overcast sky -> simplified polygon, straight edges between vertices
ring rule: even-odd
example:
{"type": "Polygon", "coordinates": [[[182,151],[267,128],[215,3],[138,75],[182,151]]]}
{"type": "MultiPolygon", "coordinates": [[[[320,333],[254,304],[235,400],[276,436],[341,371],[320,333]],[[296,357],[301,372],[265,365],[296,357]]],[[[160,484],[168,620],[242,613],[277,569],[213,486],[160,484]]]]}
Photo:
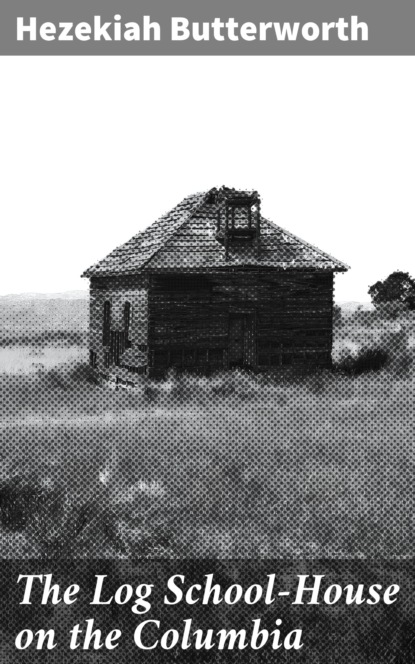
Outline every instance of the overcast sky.
{"type": "Polygon", "coordinates": [[[189,57],[185,58],[145,57],[1,58],[1,208],[2,239],[0,293],[53,292],[87,288],[87,281],[79,278],[82,271],[160,216],[188,194],[223,185],[259,190],[264,216],[352,266],[349,274],[337,276],[336,300],[368,300],[367,286],[398,268],[415,274],[415,166],[415,58],[304,57],[189,57]]]}

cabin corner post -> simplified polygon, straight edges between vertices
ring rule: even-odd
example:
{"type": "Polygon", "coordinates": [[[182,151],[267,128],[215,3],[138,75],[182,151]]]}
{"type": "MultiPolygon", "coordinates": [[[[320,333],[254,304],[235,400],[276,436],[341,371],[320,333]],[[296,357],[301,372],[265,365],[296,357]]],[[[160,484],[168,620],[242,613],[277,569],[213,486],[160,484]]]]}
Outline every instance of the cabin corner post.
{"type": "Polygon", "coordinates": [[[330,301],[331,305],[330,320],[329,348],[328,359],[328,368],[333,369],[333,353],[334,331],[334,295],[335,279],[335,275],[333,271],[331,274],[331,297],[330,301]]]}
{"type": "Polygon", "coordinates": [[[93,326],[91,325],[91,321],[93,317],[94,299],[94,294],[92,284],[92,279],[89,279],[88,291],[89,295],[88,309],[89,315],[89,319],[90,323],[88,327],[88,344],[89,362],[89,366],[93,369],[95,369],[97,365],[97,352],[95,347],[95,343],[93,326]]]}

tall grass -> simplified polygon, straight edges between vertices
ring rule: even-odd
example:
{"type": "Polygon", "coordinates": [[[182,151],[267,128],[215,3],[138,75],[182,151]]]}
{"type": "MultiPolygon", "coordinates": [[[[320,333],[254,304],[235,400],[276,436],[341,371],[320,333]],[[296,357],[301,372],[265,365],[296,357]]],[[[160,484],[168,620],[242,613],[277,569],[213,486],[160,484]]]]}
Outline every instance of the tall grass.
{"type": "MultiPolygon", "coordinates": [[[[349,326],[348,340],[358,344],[351,357],[378,347],[389,355],[386,364],[363,371],[326,371],[306,376],[250,373],[236,370],[207,376],[170,373],[162,380],[150,380],[143,376],[135,389],[112,389],[107,385],[97,385],[88,368],[81,363],[24,374],[0,374],[0,387],[3,397],[0,497],[1,535],[8,555],[76,556],[127,557],[131,556],[260,557],[324,556],[333,557],[371,556],[396,557],[413,555],[415,540],[415,494],[413,490],[415,455],[413,444],[415,381],[409,323],[399,329],[381,321],[375,330],[349,326]]],[[[338,357],[350,355],[347,345],[339,346],[338,357]]],[[[345,335],[348,328],[342,320],[340,332],[345,335]]]]}

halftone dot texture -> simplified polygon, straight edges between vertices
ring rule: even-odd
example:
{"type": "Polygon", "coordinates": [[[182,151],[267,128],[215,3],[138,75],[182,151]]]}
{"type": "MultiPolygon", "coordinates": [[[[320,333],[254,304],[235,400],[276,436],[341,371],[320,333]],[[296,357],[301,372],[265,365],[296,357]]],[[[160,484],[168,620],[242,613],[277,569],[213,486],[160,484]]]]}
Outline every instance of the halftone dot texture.
{"type": "MultiPolygon", "coordinates": [[[[55,300],[3,301],[0,306],[3,334],[1,352],[2,431],[0,501],[1,557],[11,559],[77,560],[98,558],[112,561],[155,559],[365,559],[387,560],[413,557],[415,539],[414,442],[414,313],[408,310],[333,307],[333,271],[345,271],[345,265],[261,218],[257,192],[237,192],[224,188],[192,197],[87,272],[91,280],[91,302],[55,300]]],[[[403,616],[388,644],[379,638],[376,653],[366,651],[364,641],[369,624],[347,636],[347,615],[342,623],[330,624],[342,643],[343,651],[316,645],[312,653],[284,653],[285,661],[330,662],[392,661],[398,651],[409,659],[412,646],[401,638],[403,616]]]]}

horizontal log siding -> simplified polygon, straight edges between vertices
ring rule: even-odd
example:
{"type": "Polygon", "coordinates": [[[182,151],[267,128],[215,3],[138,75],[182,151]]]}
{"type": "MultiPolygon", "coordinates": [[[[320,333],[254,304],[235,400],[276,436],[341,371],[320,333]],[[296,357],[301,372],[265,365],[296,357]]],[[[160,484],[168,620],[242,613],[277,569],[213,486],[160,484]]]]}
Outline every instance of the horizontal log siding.
{"type": "Polygon", "coordinates": [[[171,365],[185,368],[202,367],[211,370],[227,366],[228,336],[230,314],[254,312],[255,316],[256,362],[259,368],[270,368],[298,364],[329,366],[331,361],[333,289],[333,273],[269,272],[254,272],[250,271],[211,275],[204,277],[154,275],[150,276],[149,297],[149,366],[157,371],[171,365]]]}

